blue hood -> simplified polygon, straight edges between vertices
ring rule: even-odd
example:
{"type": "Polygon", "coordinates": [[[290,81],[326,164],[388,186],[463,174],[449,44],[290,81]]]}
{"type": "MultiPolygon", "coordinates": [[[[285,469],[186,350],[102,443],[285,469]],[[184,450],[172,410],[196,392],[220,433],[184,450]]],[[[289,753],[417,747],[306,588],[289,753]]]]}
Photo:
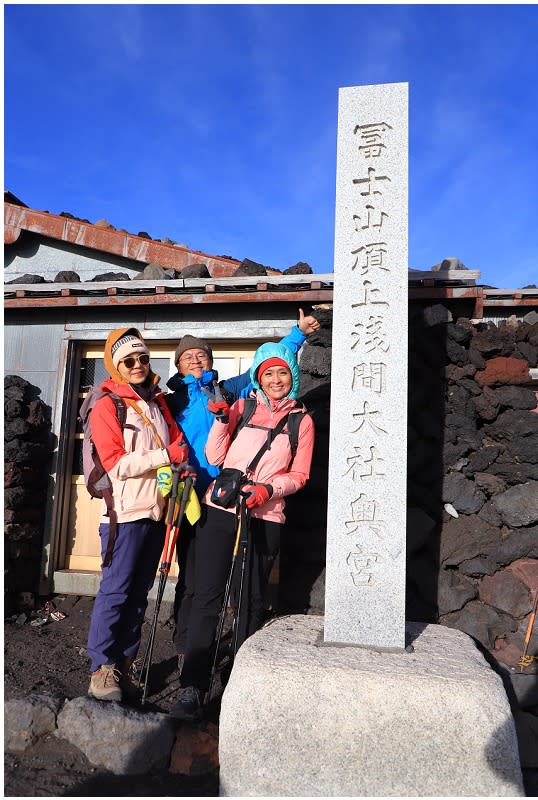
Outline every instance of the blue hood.
{"type": "Polygon", "coordinates": [[[250,371],[250,375],[251,381],[256,391],[260,391],[265,397],[265,393],[262,391],[257,378],[257,371],[262,362],[270,358],[277,357],[282,359],[288,364],[292,378],[292,387],[288,396],[292,399],[296,399],[300,389],[300,377],[299,368],[295,357],[289,348],[280,343],[267,342],[260,346],[255,353],[250,371]]]}

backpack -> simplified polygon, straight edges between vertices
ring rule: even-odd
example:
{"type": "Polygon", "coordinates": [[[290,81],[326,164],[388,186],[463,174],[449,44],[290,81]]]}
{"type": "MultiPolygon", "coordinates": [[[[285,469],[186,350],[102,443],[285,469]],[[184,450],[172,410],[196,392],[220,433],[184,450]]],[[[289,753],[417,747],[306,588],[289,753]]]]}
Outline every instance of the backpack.
{"type": "Polygon", "coordinates": [[[83,434],[82,455],[84,483],[91,498],[104,499],[110,523],[110,528],[106,554],[101,566],[109,566],[111,559],[113,546],[117,528],[117,516],[113,506],[111,481],[101,462],[99,455],[92,440],[91,427],[91,411],[98,400],[105,396],[110,397],[114,404],[119,423],[123,431],[126,422],[127,410],[125,401],[117,395],[92,386],[82,404],[78,418],[82,425],[83,434]]]}
{"type": "MultiPolygon", "coordinates": [[[[297,451],[300,423],[308,411],[304,410],[296,413],[291,413],[287,416],[288,432],[290,441],[291,453],[291,459],[288,468],[291,467],[297,451]]],[[[249,424],[249,421],[253,415],[257,405],[256,397],[246,397],[244,400],[244,408],[241,416],[231,438],[232,442],[237,436],[242,428],[249,424]]]]}

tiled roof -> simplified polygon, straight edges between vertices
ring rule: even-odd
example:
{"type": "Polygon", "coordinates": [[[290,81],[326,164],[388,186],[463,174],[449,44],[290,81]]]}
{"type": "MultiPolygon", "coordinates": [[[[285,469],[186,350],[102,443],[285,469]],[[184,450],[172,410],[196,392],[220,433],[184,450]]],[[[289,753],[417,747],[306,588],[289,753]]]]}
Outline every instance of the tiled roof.
{"type": "Polygon", "coordinates": [[[210,303],[229,302],[233,303],[278,302],[314,303],[333,301],[333,275],[292,275],[273,274],[266,276],[231,277],[203,279],[199,278],[152,281],[141,280],[68,283],[4,284],[4,308],[77,306],[92,307],[114,304],[119,305],[137,305],[210,303]]]}

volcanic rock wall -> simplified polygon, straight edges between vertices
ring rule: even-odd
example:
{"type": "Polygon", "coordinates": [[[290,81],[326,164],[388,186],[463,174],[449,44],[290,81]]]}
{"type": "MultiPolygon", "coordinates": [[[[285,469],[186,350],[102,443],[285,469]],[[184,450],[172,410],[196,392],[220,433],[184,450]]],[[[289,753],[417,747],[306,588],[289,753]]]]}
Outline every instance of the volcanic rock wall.
{"type": "MultiPolygon", "coordinates": [[[[410,315],[408,462],[408,618],[439,622],[469,633],[504,664],[515,666],[523,651],[524,639],[538,583],[538,415],[536,391],[530,388],[529,368],[538,366],[538,314],[531,312],[524,323],[511,319],[498,325],[482,323],[475,325],[463,317],[454,321],[443,305],[414,310],[410,315]]],[[[535,633],[528,653],[538,652],[538,638],[535,633]]]]}
{"type": "Polygon", "coordinates": [[[26,609],[32,609],[34,605],[34,593],[38,592],[39,574],[42,551],[43,528],[52,446],[50,409],[38,396],[41,391],[18,376],[6,376],[4,383],[5,492],[4,498],[5,544],[4,568],[5,616],[26,609]]]}

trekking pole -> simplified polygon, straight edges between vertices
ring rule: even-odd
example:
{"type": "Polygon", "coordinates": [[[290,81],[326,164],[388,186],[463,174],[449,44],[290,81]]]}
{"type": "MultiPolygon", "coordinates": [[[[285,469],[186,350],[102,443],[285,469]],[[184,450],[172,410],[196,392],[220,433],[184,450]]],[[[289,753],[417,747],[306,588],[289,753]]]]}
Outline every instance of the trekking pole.
{"type": "Polygon", "coordinates": [[[538,591],[537,589],[535,596],[532,610],[530,615],[524,642],[524,649],[521,657],[518,662],[519,668],[521,673],[525,667],[529,666],[536,657],[527,655],[528,648],[533,629],[537,611],[538,603],[538,591]]]}
{"type": "MultiPolygon", "coordinates": [[[[168,544],[173,524],[177,501],[179,478],[179,470],[176,465],[172,465],[172,487],[168,505],[165,540],[161,560],[164,561],[168,548],[168,544]]],[[[161,563],[159,583],[157,593],[157,598],[152,622],[152,626],[142,665],[139,674],[139,688],[142,684],[142,679],[145,673],[145,683],[146,685],[149,671],[149,661],[151,658],[153,647],[154,631],[156,630],[157,620],[160,605],[158,601],[163,576],[161,563]]],[[[145,691],[142,700],[142,705],[145,699],[145,691]]]]}
{"type": "Polygon", "coordinates": [[[234,660],[238,649],[239,631],[239,625],[241,617],[245,568],[247,559],[249,532],[248,510],[246,506],[246,495],[242,494],[240,507],[241,523],[241,538],[240,543],[242,546],[242,553],[241,570],[239,592],[235,622],[234,637],[233,642],[232,657],[234,660]]]}
{"type": "Polygon", "coordinates": [[[218,624],[216,641],[209,685],[206,696],[206,702],[210,701],[215,677],[218,658],[218,654],[230,595],[232,581],[240,543],[242,522],[242,515],[240,511],[238,518],[238,522],[230,569],[225,589],[223,601],[218,624]]]}
{"type": "Polygon", "coordinates": [[[160,569],[160,575],[151,630],[139,678],[139,686],[141,685],[144,674],[145,676],[141,705],[145,704],[150,669],[156,634],[158,618],[166,584],[171,565],[179,530],[192,485],[192,478],[189,474],[186,480],[181,497],[181,503],[177,519],[174,524],[174,518],[177,502],[179,479],[183,465],[172,465],[173,477],[172,489],[167,518],[167,528],[160,569]]]}

